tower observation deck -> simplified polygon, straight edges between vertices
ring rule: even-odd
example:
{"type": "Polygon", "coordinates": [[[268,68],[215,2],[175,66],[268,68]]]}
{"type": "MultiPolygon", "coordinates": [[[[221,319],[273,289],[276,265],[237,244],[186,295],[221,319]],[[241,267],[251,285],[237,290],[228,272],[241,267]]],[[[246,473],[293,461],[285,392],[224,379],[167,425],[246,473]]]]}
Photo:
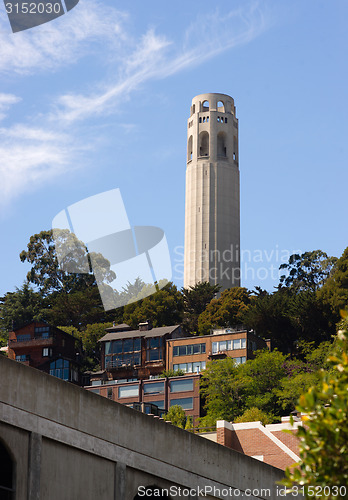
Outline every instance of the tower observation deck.
{"type": "Polygon", "coordinates": [[[238,136],[238,121],[235,114],[234,100],[229,95],[214,93],[200,94],[193,99],[187,126],[188,136],[187,149],[185,217],[184,288],[206,280],[213,284],[220,284],[221,291],[234,286],[240,286],[240,202],[238,136]]]}

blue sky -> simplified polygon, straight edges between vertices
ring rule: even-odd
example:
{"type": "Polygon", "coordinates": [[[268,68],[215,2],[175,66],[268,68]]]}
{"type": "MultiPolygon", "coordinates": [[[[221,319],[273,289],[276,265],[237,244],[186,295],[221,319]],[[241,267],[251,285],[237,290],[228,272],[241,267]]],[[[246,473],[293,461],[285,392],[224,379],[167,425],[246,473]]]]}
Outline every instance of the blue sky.
{"type": "Polygon", "coordinates": [[[165,231],[172,255],[173,281],[182,287],[182,252],[184,241],[184,216],[186,149],[186,124],[192,98],[199,93],[219,92],[231,95],[235,100],[239,120],[241,191],[241,212],[242,284],[250,289],[258,285],[270,290],[278,283],[276,268],[294,251],[321,249],[331,255],[340,256],[347,245],[347,101],[348,5],[345,0],[292,0],[185,2],[81,0],[76,8],[57,20],[24,32],[12,34],[3,5],[0,9],[0,183],[1,269],[0,295],[22,286],[28,267],[18,260],[31,235],[51,227],[52,220],[62,209],[80,200],[113,188],[120,188],[131,225],[156,225],[165,231]]]}

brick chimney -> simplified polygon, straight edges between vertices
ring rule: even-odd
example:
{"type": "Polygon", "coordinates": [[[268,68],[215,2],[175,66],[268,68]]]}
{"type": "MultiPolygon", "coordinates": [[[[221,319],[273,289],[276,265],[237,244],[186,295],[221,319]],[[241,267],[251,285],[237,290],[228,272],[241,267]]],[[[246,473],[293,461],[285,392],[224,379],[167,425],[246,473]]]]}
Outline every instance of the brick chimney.
{"type": "Polygon", "coordinates": [[[152,329],[152,324],[151,320],[147,320],[146,322],[140,323],[139,324],[139,331],[147,331],[152,329]]]}

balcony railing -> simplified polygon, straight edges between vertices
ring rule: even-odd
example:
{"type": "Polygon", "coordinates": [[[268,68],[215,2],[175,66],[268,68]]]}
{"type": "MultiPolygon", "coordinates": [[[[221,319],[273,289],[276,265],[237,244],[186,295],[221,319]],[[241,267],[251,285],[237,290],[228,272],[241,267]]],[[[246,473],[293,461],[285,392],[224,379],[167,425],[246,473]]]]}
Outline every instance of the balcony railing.
{"type": "Polygon", "coordinates": [[[9,346],[10,348],[12,344],[14,346],[37,345],[48,345],[52,344],[54,340],[54,336],[50,335],[49,337],[37,335],[36,335],[32,337],[23,338],[23,337],[9,339],[9,346]]]}
{"type": "Polygon", "coordinates": [[[118,361],[110,361],[106,363],[106,368],[107,370],[114,369],[131,369],[136,367],[137,365],[132,364],[134,363],[125,363],[118,361]]]}

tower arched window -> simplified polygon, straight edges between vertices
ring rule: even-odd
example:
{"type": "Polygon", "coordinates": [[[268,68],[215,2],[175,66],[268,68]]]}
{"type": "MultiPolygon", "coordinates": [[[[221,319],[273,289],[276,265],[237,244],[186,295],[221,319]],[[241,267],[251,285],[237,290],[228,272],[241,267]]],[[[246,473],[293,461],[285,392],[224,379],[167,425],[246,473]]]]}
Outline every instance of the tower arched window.
{"type": "Polygon", "coordinates": [[[210,101],[206,100],[204,102],[203,100],[202,107],[202,111],[209,111],[209,102],[210,101]]]}
{"type": "Polygon", "coordinates": [[[219,132],[217,136],[217,155],[221,157],[226,157],[227,155],[226,135],[225,132],[219,132]]]}
{"type": "Polygon", "coordinates": [[[192,134],[189,138],[188,143],[187,155],[187,159],[188,161],[192,160],[193,150],[193,137],[192,134]]]}
{"type": "Polygon", "coordinates": [[[12,500],[14,497],[14,490],[15,492],[14,483],[14,463],[10,454],[4,444],[0,442],[0,465],[1,463],[0,472],[0,498],[6,500],[12,500]]]}
{"type": "Polygon", "coordinates": [[[237,138],[238,137],[234,136],[233,141],[233,158],[235,161],[239,161],[237,160],[238,156],[238,143],[237,138]]]}
{"type": "Polygon", "coordinates": [[[209,133],[206,131],[204,131],[199,134],[199,156],[209,156],[209,133]]]}
{"type": "Polygon", "coordinates": [[[225,107],[223,102],[222,101],[218,101],[217,104],[217,109],[219,112],[223,112],[224,114],[225,110],[225,107]]]}

